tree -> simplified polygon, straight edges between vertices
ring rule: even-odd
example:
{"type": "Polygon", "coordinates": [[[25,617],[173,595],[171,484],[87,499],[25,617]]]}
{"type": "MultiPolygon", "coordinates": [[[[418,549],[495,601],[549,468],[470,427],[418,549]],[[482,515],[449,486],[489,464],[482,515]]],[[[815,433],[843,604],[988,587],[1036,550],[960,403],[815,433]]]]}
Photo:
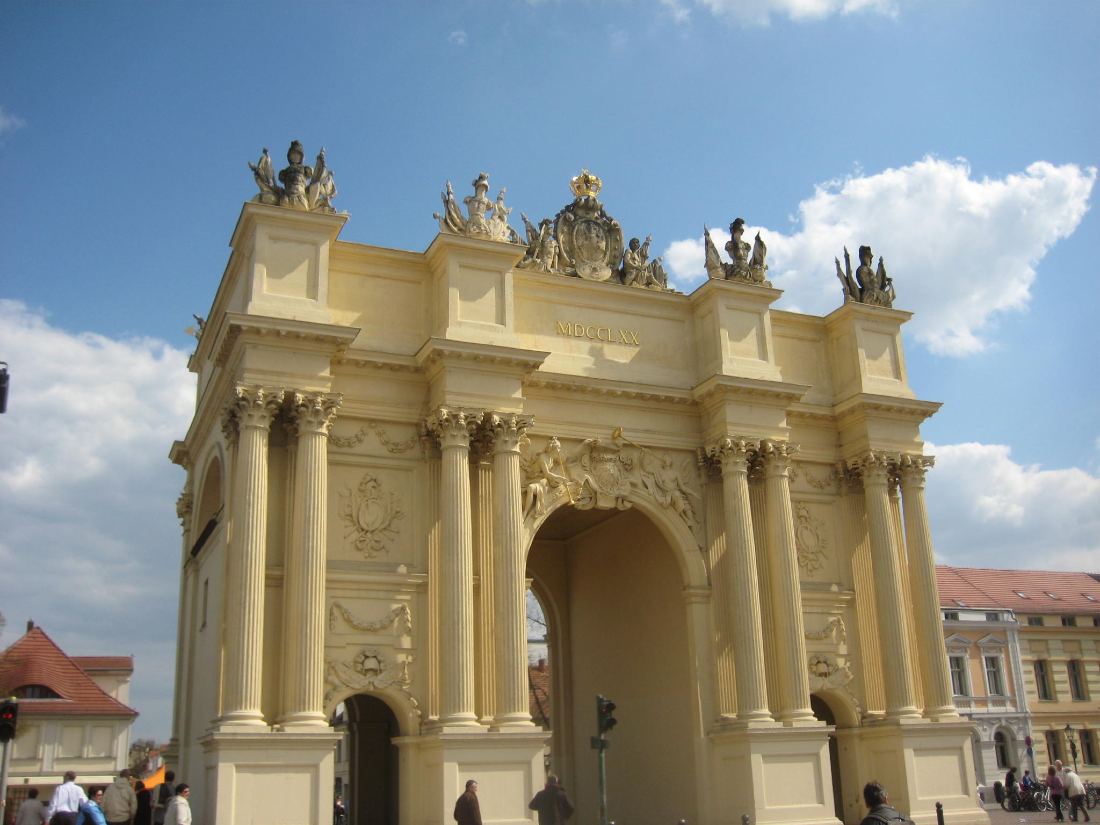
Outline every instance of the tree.
{"type": "Polygon", "coordinates": [[[129,752],[128,765],[132,773],[137,777],[143,777],[153,769],[153,758],[159,754],[159,749],[154,739],[138,739],[132,742],[129,752]]]}

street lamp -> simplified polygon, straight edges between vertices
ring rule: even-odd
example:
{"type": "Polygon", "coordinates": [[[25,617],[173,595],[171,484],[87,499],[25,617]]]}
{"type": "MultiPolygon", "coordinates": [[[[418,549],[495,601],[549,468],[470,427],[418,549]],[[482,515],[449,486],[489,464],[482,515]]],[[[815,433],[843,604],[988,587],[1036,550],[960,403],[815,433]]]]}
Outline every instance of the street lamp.
{"type": "Polygon", "coordinates": [[[1064,730],[1067,738],[1074,766],[1074,771],[1077,772],[1077,758],[1078,752],[1077,745],[1073,737],[1074,731],[1071,725],[1067,723],[1064,730]]]}

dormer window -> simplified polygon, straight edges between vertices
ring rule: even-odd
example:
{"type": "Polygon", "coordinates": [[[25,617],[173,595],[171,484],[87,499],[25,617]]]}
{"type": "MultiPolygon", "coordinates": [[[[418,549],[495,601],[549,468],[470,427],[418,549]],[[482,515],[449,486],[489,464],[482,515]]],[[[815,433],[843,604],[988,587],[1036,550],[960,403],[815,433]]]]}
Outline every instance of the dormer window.
{"type": "Polygon", "coordinates": [[[1013,592],[1016,593],[1014,594],[1023,599],[1027,599],[1029,598],[1026,593],[1025,593],[1021,591],[1017,590],[1013,592]]]}
{"type": "Polygon", "coordinates": [[[1059,596],[1049,591],[1045,591],[1046,595],[1052,599],[1056,600],[1060,600],[1059,596]]]}
{"type": "Polygon", "coordinates": [[[965,601],[955,598],[957,599],[953,599],[953,600],[957,606],[962,607],[967,607],[967,605],[965,601]]]}
{"type": "Polygon", "coordinates": [[[12,691],[12,695],[19,699],[61,699],[62,697],[50,688],[44,685],[38,684],[30,684],[18,687],[12,691]]]}

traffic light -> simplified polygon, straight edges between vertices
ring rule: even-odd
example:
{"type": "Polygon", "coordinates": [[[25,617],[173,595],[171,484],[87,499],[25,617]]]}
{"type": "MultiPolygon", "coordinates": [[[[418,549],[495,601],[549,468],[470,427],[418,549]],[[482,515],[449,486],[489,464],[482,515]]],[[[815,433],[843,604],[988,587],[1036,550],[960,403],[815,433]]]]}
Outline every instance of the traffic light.
{"type": "Polygon", "coordinates": [[[610,732],[617,722],[613,714],[616,704],[602,695],[597,695],[597,703],[598,729],[601,736],[606,733],[610,732]]]}
{"type": "Polygon", "coordinates": [[[7,742],[15,738],[17,726],[18,710],[18,703],[13,699],[5,699],[0,705],[0,742],[7,742]]]}

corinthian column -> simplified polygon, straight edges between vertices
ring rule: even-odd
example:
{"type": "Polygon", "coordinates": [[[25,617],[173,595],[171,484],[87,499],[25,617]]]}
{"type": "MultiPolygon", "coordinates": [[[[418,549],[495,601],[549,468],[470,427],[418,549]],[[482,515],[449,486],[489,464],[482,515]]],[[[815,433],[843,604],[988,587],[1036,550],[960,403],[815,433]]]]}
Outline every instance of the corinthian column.
{"type": "Polygon", "coordinates": [[[789,481],[790,457],[798,450],[796,445],[769,441],[762,444],[765,475],[770,584],[773,613],[772,629],[776,634],[771,644],[776,648],[779,706],[776,718],[784,722],[812,721],[814,717],[810,704],[802,604],[789,481]]]}
{"type": "Polygon", "coordinates": [[[283,400],[283,391],[238,386],[227,411],[228,432],[235,434],[238,442],[234,472],[231,538],[228,557],[223,696],[221,722],[225,724],[265,725],[261,709],[263,621],[267,504],[268,444],[270,425],[283,400]]]}
{"type": "Polygon", "coordinates": [[[441,543],[440,551],[441,613],[439,626],[441,633],[440,658],[441,672],[440,725],[477,726],[474,704],[473,651],[473,576],[472,561],[473,549],[469,451],[471,431],[480,423],[481,415],[441,408],[431,418],[428,425],[439,440],[442,452],[440,494],[441,543]]]}
{"type": "Polygon", "coordinates": [[[913,615],[920,659],[924,664],[921,673],[926,718],[956,717],[958,713],[953,703],[948,662],[943,642],[939,595],[936,577],[934,555],[924,495],[925,473],[934,462],[933,458],[918,456],[903,456],[900,463],[901,488],[903,501],[905,537],[908,554],[909,573],[913,599],[913,615]]]}
{"type": "Polygon", "coordinates": [[[908,608],[904,596],[895,533],[892,526],[888,493],[889,469],[887,457],[879,453],[872,453],[858,463],[862,471],[870,541],[880,648],[884,672],[886,714],[888,718],[919,717],[914,693],[912,658],[907,634],[904,611],[908,608]]]}
{"type": "Polygon", "coordinates": [[[494,727],[531,726],[527,677],[525,550],[522,525],[521,477],[519,444],[531,422],[528,417],[492,414],[487,421],[493,445],[493,486],[495,563],[493,576],[495,616],[495,660],[497,672],[494,727]]]}
{"type": "Polygon", "coordinates": [[[747,479],[748,463],[756,444],[740,439],[725,438],[715,450],[721,459],[726,540],[725,566],[725,593],[721,596],[731,601],[732,639],[734,650],[738,720],[744,722],[771,721],[768,707],[755,550],[747,479]]]}
{"type": "Polygon", "coordinates": [[[341,395],[320,393],[305,394],[294,393],[290,410],[293,428],[297,436],[292,504],[293,512],[291,535],[286,554],[285,584],[282,724],[327,726],[323,705],[326,556],[327,447],[330,428],[341,400],[341,395]]]}

